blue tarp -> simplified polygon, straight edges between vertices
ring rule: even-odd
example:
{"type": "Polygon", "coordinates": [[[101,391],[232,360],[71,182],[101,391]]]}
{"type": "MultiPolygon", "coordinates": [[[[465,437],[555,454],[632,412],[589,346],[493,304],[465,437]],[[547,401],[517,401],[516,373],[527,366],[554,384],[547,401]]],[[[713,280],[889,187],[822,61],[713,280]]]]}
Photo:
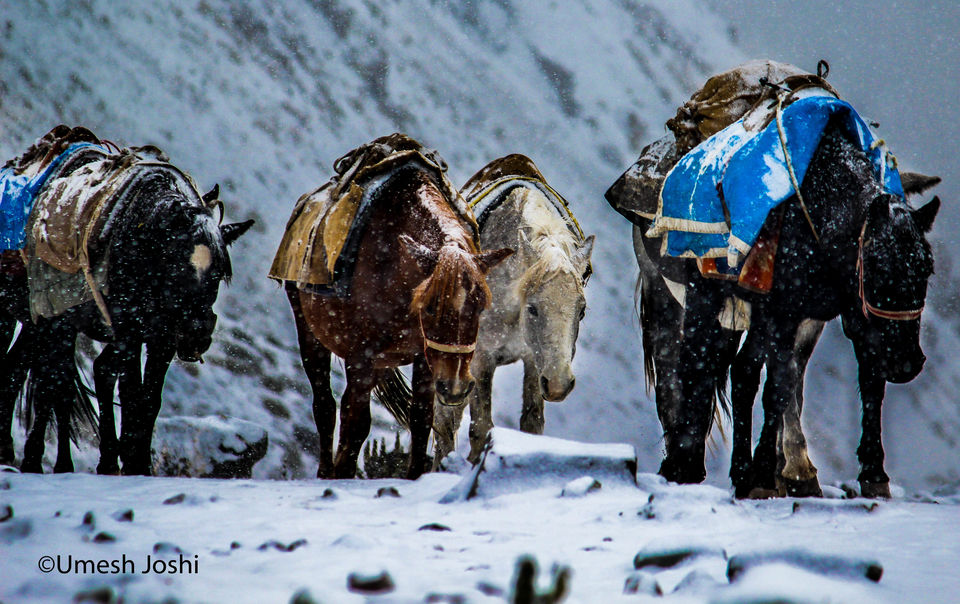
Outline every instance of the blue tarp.
{"type": "Polygon", "coordinates": [[[24,245],[26,224],[36,196],[51,176],[57,172],[67,158],[80,149],[96,145],[86,142],[72,144],[52,161],[41,173],[31,178],[25,175],[16,175],[11,167],[0,169],[0,250],[10,250],[21,249],[24,245]]]}
{"type": "MultiPolygon", "coordinates": [[[[651,234],[667,231],[666,254],[673,256],[721,257],[749,252],[770,210],[794,195],[775,120],[757,134],[750,134],[743,124],[749,115],[707,139],[682,158],[666,178],[662,190],[662,215],[657,216],[651,234]],[[728,228],[721,200],[721,191],[730,215],[730,223],[728,228]]],[[[797,181],[801,183],[830,119],[839,115],[844,126],[872,162],[876,176],[888,192],[902,196],[903,192],[898,172],[868,126],[848,103],[831,96],[813,96],[797,100],[782,110],[782,121],[791,161],[797,181]]]]}

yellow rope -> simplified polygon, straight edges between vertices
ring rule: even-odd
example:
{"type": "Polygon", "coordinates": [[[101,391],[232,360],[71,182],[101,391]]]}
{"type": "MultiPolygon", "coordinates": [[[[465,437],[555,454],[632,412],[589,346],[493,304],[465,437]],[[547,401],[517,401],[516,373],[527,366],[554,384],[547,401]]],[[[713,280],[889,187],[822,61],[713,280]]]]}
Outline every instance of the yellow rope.
{"type": "Polygon", "coordinates": [[[777,103],[776,120],[778,133],[790,179],[796,194],[800,206],[810,227],[816,241],[820,243],[820,238],[809,213],[801,194],[800,186],[797,180],[793,167],[791,157],[788,150],[785,133],[782,122],[782,106],[783,94],[777,94],[777,103]]]}

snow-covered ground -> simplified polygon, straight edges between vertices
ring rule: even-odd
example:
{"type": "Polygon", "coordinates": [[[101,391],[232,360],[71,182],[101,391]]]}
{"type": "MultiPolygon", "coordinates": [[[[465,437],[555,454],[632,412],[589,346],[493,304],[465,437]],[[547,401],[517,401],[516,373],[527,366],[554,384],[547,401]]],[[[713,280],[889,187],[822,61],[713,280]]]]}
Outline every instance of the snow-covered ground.
{"type": "MultiPolygon", "coordinates": [[[[735,501],[725,488],[669,485],[652,474],[618,473],[610,468],[630,446],[589,446],[499,431],[504,447],[497,463],[487,463],[474,498],[462,499],[470,475],[428,474],[418,480],[290,481],[99,477],[83,474],[48,476],[0,474],[0,520],[0,549],[0,602],[64,602],[83,594],[95,601],[286,602],[298,593],[319,602],[501,602],[513,594],[517,560],[532,555],[539,567],[538,590],[550,591],[553,565],[570,568],[568,602],[660,601],[692,602],[951,602],[960,595],[960,494],[923,495],[878,502],[862,499],[735,501]],[[347,587],[351,580],[381,578],[385,571],[393,587],[377,594],[347,587]],[[524,467],[523,459],[537,458],[544,471],[524,467]],[[678,562],[663,557],[690,554],[678,562]],[[89,571],[102,560],[101,573],[89,571]]],[[[839,498],[841,490],[828,488],[827,493],[839,498]]]]}

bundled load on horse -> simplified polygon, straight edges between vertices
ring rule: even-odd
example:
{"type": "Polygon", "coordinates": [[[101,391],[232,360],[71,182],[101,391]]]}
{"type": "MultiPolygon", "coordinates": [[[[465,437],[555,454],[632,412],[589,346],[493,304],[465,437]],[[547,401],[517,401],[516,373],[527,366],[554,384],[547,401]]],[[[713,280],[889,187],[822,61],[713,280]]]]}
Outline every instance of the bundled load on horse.
{"type": "Polygon", "coordinates": [[[660,472],[672,480],[697,483],[704,478],[704,443],[713,419],[715,395],[723,403],[728,368],[733,373],[734,447],[731,475],[739,495],[776,493],[777,437],[785,417],[793,422],[791,433],[799,436],[797,452],[807,469],[781,478],[819,493],[815,471],[807,458],[799,426],[803,370],[824,322],[840,315],[861,364],[860,381],[864,412],[860,483],[865,494],[889,494],[880,441],[879,411],[885,381],[906,382],[918,374],[925,361],[919,345],[919,322],[933,259],[925,238],[939,207],[938,199],[914,211],[904,200],[905,193],[919,192],[939,179],[899,174],[896,161],[862,118],[825,81],[827,66],[821,61],[816,75],[770,61],[750,63],[710,79],[667,124],[673,134],[651,144],[606,193],[607,202],[634,224],[634,244],[640,271],[641,316],[648,381],[654,383],[667,453],[660,472]],[[768,375],[764,394],[765,426],[752,459],[750,452],[750,411],[764,364],[768,375]],[[748,329],[748,338],[738,353],[741,331],[748,329]]]}
{"type": "Polygon", "coordinates": [[[197,361],[210,345],[216,317],[212,309],[221,281],[230,279],[231,269],[226,247],[250,227],[253,221],[220,226],[213,212],[221,205],[218,187],[202,196],[190,175],[175,167],[157,147],[119,148],[86,129],[57,126],[4,168],[2,206],[5,267],[25,263],[25,270],[5,270],[0,287],[0,323],[9,342],[16,320],[23,326],[14,347],[7,351],[0,399],[0,419],[5,427],[0,434],[0,455],[12,458],[9,430],[14,400],[29,370],[34,387],[28,389],[28,402],[36,416],[24,453],[23,469],[40,472],[44,430],[52,407],[56,412],[60,433],[56,471],[72,471],[67,430],[71,422],[70,389],[84,398],[73,354],[78,330],[108,344],[95,363],[95,380],[101,415],[101,472],[116,473],[118,450],[126,473],[150,474],[150,443],[166,370],[175,354],[188,361],[197,361]],[[112,398],[119,375],[124,414],[120,445],[114,429],[112,398]],[[149,352],[141,385],[140,353],[145,343],[149,352]]]}
{"type": "Polygon", "coordinates": [[[377,386],[379,399],[396,414],[409,413],[403,420],[411,430],[410,477],[419,476],[427,466],[426,446],[433,421],[434,395],[445,404],[459,404],[475,385],[469,366],[475,352],[479,315],[491,302],[485,275],[513,251],[506,249],[481,252],[475,218],[444,174],[446,166],[437,154],[401,133],[377,139],[345,155],[335,163],[335,175],[330,182],[297,202],[268,276],[283,282],[296,322],[303,365],[313,389],[313,406],[320,442],[318,477],[353,477],[356,473],[358,455],[370,429],[370,393],[377,386]],[[337,404],[330,390],[330,353],[345,359],[347,383],[341,402],[338,453],[332,456],[337,404]],[[406,389],[396,367],[413,363],[413,390],[406,389]]]}
{"type": "MultiPolygon", "coordinates": [[[[490,309],[481,316],[476,351],[472,365],[478,384],[468,397],[471,415],[470,438],[471,444],[470,461],[477,462],[492,427],[492,381],[496,367],[520,361],[524,364],[523,403],[519,425],[526,432],[542,435],[544,428],[544,401],[563,401],[573,389],[575,380],[571,367],[580,326],[586,307],[584,289],[592,269],[590,261],[595,236],[585,237],[566,200],[550,186],[533,161],[523,155],[513,154],[492,161],[467,181],[460,191],[477,216],[481,245],[486,248],[508,247],[517,250],[488,280],[492,301],[490,309]]],[[[454,439],[465,407],[437,406],[434,424],[436,440],[435,467],[454,449],[454,439]]]]}
{"type": "Polygon", "coordinates": [[[373,201],[383,185],[401,170],[419,169],[428,173],[451,202],[459,220],[476,235],[477,226],[473,215],[446,176],[447,166],[435,151],[427,149],[406,135],[395,133],[361,146],[338,159],[334,164],[335,175],[318,189],[299,198],[289,220],[268,276],[281,282],[292,281],[302,288],[307,286],[314,291],[333,290],[340,295],[348,293],[361,235],[368,221],[373,201]]]}

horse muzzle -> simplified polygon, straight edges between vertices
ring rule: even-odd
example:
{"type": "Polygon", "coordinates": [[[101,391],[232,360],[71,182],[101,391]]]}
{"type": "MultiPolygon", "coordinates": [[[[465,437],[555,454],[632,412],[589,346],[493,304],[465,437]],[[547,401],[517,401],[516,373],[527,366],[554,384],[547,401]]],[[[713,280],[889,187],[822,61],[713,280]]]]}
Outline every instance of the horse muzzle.
{"type": "Polygon", "coordinates": [[[922,353],[918,357],[895,363],[888,363],[884,372],[884,379],[891,383],[901,384],[909,382],[918,376],[922,370],[925,363],[926,358],[922,353]]]}
{"type": "Polygon", "coordinates": [[[574,388],[576,382],[575,377],[571,376],[568,380],[549,380],[546,376],[541,376],[539,381],[541,394],[544,400],[552,402],[560,402],[564,400],[574,388]]]}
{"type": "Polygon", "coordinates": [[[467,381],[458,380],[454,381],[448,380],[437,380],[435,383],[435,390],[438,396],[438,400],[442,405],[447,406],[458,407],[464,404],[466,398],[475,387],[475,380],[472,379],[467,381]]]}

